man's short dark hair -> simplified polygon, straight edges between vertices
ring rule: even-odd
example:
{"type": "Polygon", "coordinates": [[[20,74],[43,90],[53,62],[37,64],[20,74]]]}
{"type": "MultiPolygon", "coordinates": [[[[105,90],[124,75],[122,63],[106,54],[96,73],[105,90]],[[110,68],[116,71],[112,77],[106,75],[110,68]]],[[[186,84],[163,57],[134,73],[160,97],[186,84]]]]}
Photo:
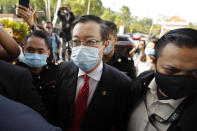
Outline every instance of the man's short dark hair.
{"type": "Polygon", "coordinates": [[[169,44],[173,44],[181,48],[182,47],[193,48],[197,48],[197,30],[189,28],[179,28],[181,29],[177,29],[169,31],[168,33],[163,36],[157,41],[155,49],[155,53],[156,59],[161,56],[163,48],[167,45],[169,44]]]}
{"type": "Polygon", "coordinates": [[[108,26],[109,30],[109,34],[111,34],[115,37],[117,37],[117,27],[115,23],[114,22],[105,20],[106,21],[104,21],[107,26],[108,26]]]}
{"type": "Polygon", "coordinates": [[[82,16],[77,19],[73,22],[71,30],[72,29],[73,31],[73,27],[74,28],[76,24],[81,23],[85,23],[91,21],[93,21],[101,25],[99,26],[101,27],[100,30],[101,37],[104,42],[108,40],[109,36],[108,29],[109,31],[109,29],[101,18],[97,16],[93,15],[85,15],[83,16],[82,16]]]}
{"type": "Polygon", "coordinates": [[[41,30],[36,30],[32,32],[27,36],[26,37],[24,40],[24,45],[26,45],[27,41],[29,38],[34,36],[35,37],[43,38],[45,41],[45,43],[49,50],[50,48],[49,39],[47,34],[43,31],[41,30]]]}

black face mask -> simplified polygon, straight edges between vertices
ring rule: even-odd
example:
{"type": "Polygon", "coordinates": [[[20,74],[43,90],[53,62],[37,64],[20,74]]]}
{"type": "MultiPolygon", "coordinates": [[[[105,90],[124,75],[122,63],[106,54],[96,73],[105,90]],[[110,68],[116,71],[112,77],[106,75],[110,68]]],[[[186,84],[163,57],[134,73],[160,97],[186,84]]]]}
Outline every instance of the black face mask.
{"type": "Polygon", "coordinates": [[[162,74],[157,71],[155,75],[155,80],[159,89],[168,96],[169,99],[178,99],[183,97],[188,96],[192,94],[197,92],[197,78],[193,78],[188,76],[182,75],[170,75],[162,74]]]}

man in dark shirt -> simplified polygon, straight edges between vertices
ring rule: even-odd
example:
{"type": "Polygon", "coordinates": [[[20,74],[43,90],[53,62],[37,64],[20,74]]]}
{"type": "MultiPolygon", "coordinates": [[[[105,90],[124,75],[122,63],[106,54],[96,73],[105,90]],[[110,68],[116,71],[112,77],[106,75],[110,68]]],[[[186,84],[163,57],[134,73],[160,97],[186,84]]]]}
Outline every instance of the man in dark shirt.
{"type": "Polygon", "coordinates": [[[75,16],[73,12],[71,11],[71,7],[68,3],[66,6],[67,7],[60,7],[58,13],[58,15],[62,22],[62,27],[60,35],[60,37],[64,38],[63,39],[62,54],[63,61],[64,59],[65,61],[65,57],[66,47],[67,45],[68,54],[70,58],[71,52],[71,51],[70,47],[69,42],[71,39],[71,26],[75,18],[75,16]]]}
{"type": "Polygon", "coordinates": [[[48,112],[48,117],[49,121],[53,123],[55,106],[54,107],[56,95],[56,73],[57,65],[54,64],[50,62],[47,62],[47,57],[48,59],[50,54],[49,45],[49,40],[47,35],[44,31],[37,30],[28,35],[25,39],[24,44],[24,62],[18,63],[17,64],[24,67],[28,68],[31,71],[33,79],[33,83],[42,99],[45,106],[48,112]]]}
{"type": "Polygon", "coordinates": [[[136,74],[133,60],[131,58],[124,56],[123,57],[120,53],[116,52],[115,53],[114,47],[117,42],[118,38],[117,37],[117,28],[115,24],[113,22],[109,21],[105,21],[105,24],[108,26],[109,30],[109,40],[110,42],[107,50],[104,54],[104,62],[105,62],[110,65],[118,69],[123,73],[127,75],[132,79],[135,79],[136,78],[136,74]]]}

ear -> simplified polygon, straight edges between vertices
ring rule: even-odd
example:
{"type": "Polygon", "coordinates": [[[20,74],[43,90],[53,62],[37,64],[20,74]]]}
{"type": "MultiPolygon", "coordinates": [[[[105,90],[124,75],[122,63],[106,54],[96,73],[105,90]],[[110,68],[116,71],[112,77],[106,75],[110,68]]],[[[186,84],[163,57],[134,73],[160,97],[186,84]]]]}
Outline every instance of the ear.
{"type": "Polygon", "coordinates": [[[47,54],[48,54],[47,57],[48,59],[50,55],[51,54],[50,49],[48,49],[47,54]]]}
{"type": "Polygon", "coordinates": [[[116,37],[114,41],[114,45],[117,44],[118,40],[118,37],[116,37]]]}
{"type": "Polygon", "coordinates": [[[108,39],[106,42],[105,40],[103,52],[104,54],[106,52],[110,42],[108,39]]]}
{"type": "Polygon", "coordinates": [[[156,71],[156,60],[155,56],[151,56],[151,58],[153,62],[153,69],[155,73],[156,71]]]}

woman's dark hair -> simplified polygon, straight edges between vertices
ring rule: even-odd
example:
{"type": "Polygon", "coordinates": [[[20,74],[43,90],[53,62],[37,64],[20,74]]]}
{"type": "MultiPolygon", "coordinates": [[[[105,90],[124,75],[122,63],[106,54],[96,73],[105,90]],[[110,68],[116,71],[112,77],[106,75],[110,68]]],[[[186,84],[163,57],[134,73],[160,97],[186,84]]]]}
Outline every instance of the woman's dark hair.
{"type": "Polygon", "coordinates": [[[167,45],[169,44],[173,44],[181,48],[181,47],[196,48],[197,48],[197,30],[189,28],[181,28],[173,30],[172,30],[167,33],[158,40],[155,47],[155,55],[156,59],[161,56],[163,48],[167,45]]]}

